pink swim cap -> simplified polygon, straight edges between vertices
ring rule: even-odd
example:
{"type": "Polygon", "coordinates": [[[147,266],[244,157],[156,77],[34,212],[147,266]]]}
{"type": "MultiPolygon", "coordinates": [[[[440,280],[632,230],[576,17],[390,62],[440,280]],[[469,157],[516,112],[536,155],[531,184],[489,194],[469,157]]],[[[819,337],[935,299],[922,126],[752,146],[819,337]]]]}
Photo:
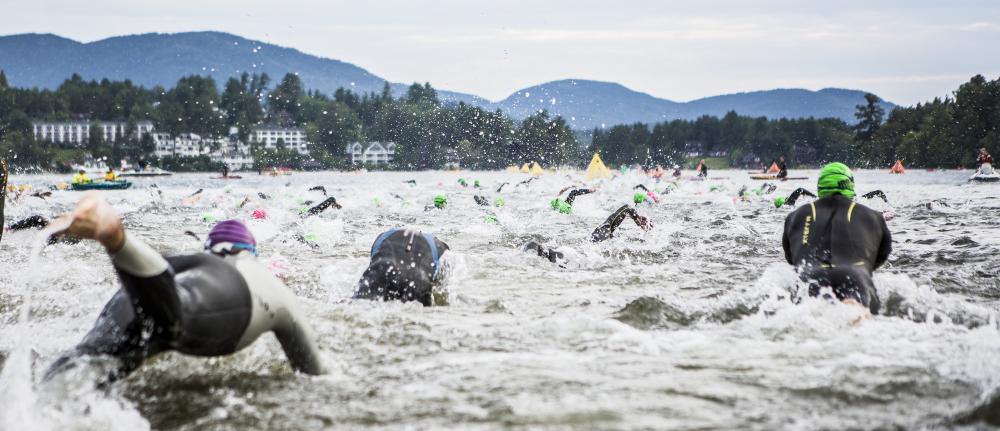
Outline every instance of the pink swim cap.
{"type": "Polygon", "coordinates": [[[265,219],[267,218],[267,214],[265,210],[261,208],[256,208],[258,209],[254,209],[251,215],[253,219],[265,219]]]}

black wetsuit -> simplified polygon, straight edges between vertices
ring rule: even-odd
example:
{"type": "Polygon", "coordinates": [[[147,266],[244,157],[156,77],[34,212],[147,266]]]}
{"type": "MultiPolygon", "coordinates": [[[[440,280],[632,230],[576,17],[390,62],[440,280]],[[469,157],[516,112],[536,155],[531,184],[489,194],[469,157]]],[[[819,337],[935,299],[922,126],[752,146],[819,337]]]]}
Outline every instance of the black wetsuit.
{"type": "Polygon", "coordinates": [[[880,190],[874,190],[863,195],[861,196],[867,199],[873,199],[877,197],[882,199],[884,202],[888,203],[888,199],[884,192],[880,190]]]}
{"type": "Polygon", "coordinates": [[[235,268],[218,257],[205,253],[168,257],[169,268],[156,276],[138,277],[117,269],[122,285],[105,306],[94,326],[73,351],[57,360],[50,369],[48,376],[62,368],[78,355],[109,355],[119,360],[118,368],[108,379],[112,381],[125,376],[140,366],[145,359],[163,351],[174,350],[195,356],[213,356],[226,355],[234,352],[249,323],[251,312],[251,297],[245,281],[235,268]]]}
{"type": "Polygon", "coordinates": [[[787,263],[797,266],[801,278],[810,283],[809,294],[817,296],[821,287],[831,287],[839,300],[853,298],[870,309],[876,315],[881,305],[871,277],[873,271],[885,263],[891,251],[891,235],[881,214],[840,195],[832,195],[815,201],[792,212],[786,218],[783,239],[783,247],[787,263]]]}
{"type": "Polygon", "coordinates": [[[116,369],[107,376],[108,382],[120,379],[136,369],[148,358],[161,352],[173,350],[190,355],[206,357],[227,355],[242,349],[265,331],[274,331],[294,368],[314,375],[322,372],[309,331],[294,310],[294,295],[283,286],[275,287],[273,276],[258,267],[244,268],[248,275],[241,273],[239,264],[208,253],[200,253],[160,258],[153,250],[135,239],[127,239],[124,247],[112,259],[122,285],[105,306],[94,326],[72,352],[62,355],[46,372],[47,379],[76,364],[74,359],[81,356],[110,356],[118,360],[116,369]],[[253,290],[248,284],[248,280],[258,286],[253,290]],[[255,314],[254,308],[263,309],[255,314]]]}
{"type": "Polygon", "coordinates": [[[785,200],[784,205],[790,206],[794,206],[798,198],[804,195],[815,198],[817,196],[805,188],[798,188],[789,195],[785,200]]]}
{"type": "Polygon", "coordinates": [[[319,204],[311,208],[307,211],[307,215],[315,215],[320,213],[332,206],[338,209],[342,209],[341,205],[339,205],[334,197],[329,197],[319,204]]]}
{"type": "Polygon", "coordinates": [[[0,239],[2,239],[3,231],[5,202],[6,200],[6,187],[8,180],[8,172],[6,160],[0,159],[0,239]]]}
{"type": "Polygon", "coordinates": [[[417,301],[426,306],[433,306],[432,288],[443,276],[441,272],[441,256],[449,249],[448,245],[432,235],[406,229],[394,229],[383,233],[373,243],[370,263],[359,282],[354,298],[409,301],[417,301]]]}
{"type": "Polygon", "coordinates": [[[474,199],[477,204],[481,206],[490,206],[489,202],[488,201],[484,196],[476,195],[475,194],[474,199]]]}
{"type": "Polygon", "coordinates": [[[615,231],[624,220],[626,216],[631,217],[637,224],[641,225],[640,221],[640,217],[635,209],[627,205],[623,205],[609,216],[604,223],[593,231],[591,240],[594,242],[600,242],[612,238],[615,231]]]}
{"type": "Polygon", "coordinates": [[[573,203],[578,196],[589,194],[595,191],[591,189],[573,189],[568,195],[565,201],[568,205],[572,206],[573,203]]]}
{"type": "Polygon", "coordinates": [[[523,251],[537,253],[538,256],[546,259],[553,263],[557,263],[559,260],[564,258],[564,254],[552,248],[548,248],[534,241],[530,241],[521,247],[523,251]]]}

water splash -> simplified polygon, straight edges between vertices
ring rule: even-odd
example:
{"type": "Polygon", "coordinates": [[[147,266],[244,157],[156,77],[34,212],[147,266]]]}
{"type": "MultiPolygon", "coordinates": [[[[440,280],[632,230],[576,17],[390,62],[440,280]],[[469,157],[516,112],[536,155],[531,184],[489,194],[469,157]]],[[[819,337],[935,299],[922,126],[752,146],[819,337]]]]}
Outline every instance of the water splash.
{"type": "MultiPolygon", "coordinates": [[[[29,281],[24,293],[17,324],[21,327],[15,349],[0,372],[0,405],[5,406],[0,411],[0,429],[17,429],[28,423],[42,428],[35,413],[35,407],[38,401],[38,395],[34,389],[31,342],[30,337],[33,333],[30,320],[33,286],[29,281]]],[[[32,280],[31,274],[38,273],[39,261],[41,253],[51,238],[69,227],[69,220],[58,220],[39,232],[32,244],[28,262],[23,271],[28,275],[27,279],[32,280]]]]}

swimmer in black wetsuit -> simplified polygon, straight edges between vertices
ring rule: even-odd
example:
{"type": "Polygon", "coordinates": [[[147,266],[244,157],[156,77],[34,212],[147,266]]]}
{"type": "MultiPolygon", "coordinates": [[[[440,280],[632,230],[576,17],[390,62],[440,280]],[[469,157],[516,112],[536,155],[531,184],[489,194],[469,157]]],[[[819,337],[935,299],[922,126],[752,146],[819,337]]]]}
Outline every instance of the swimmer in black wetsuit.
{"type": "Polygon", "coordinates": [[[604,223],[592,232],[592,242],[600,242],[612,238],[615,231],[624,220],[626,216],[630,217],[640,228],[647,231],[653,227],[646,217],[639,215],[635,209],[627,205],[623,205],[609,216],[604,223]]]}
{"type": "Polygon", "coordinates": [[[787,216],[784,228],[783,245],[786,261],[798,269],[801,279],[809,283],[809,295],[817,296],[821,288],[830,287],[838,299],[846,303],[859,304],[869,309],[872,314],[878,314],[880,302],[872,280],[872,272],[885,263],[891,251],[891,235],[881,214],[854,202],[854,180],[851,171],[842,163],[830,163],[821,170],[818,185],[819,199],[807,206],[800,207],[787,216]]]}
{"type": "Polygon", "coordinates": [[[784,156],[780,156],[779,159],[779,166],[778,164],[779,171],[776,176],[777,179],[783,179],[787,178],[788,174],[787,169],[787,165],[784,156]]]}
{"type": "Polygon", "coordinates": [[[443,281],[448,273],[442,257],[449,249],[448,245],[430,234],[408,229],[393,229],[380,234],[372,245],[370,263],[360,279],[354,298],[380,300],[418,301],[425,306],[431,306],[438,302],[434,295],[434,287],[443,281]]]}
{"type": "Polygon", "coordinates": [[[337,203],[336,199],[333,197],[329,197],[319,204],[311,208],[306,212],[306,216],[315,215],[320,213],[332,206],[337,209],[342,209],[341,205],[337,203]]]}
{"type": "MultiPolygon", "coordinates": [[[[613,233],[617,229],[627,216],[631,218],[640,228],[646,231],[651,229],[652,225],[646,217],[639,215],[635,209],[627,205],[623,205],[609,216],[604,223],[592,232],[591,241],[595,243],[601,242],[613,237],[613,233]]],[[[561,266],[565,267],[568,259],[564,253],[552,247],[547,247],[534,241],[530,241],[521,247],[521,250],[530,253],[535,254],[561,266]]]]}
{"type": "Polygon", "coordinates": [[[808,190],[804,188],[798,188],[790,194],[787,198],[779,197],[775,198],[773,202],[776,208],[780,208],[782,206],[795,206],[796,200],[803,195],[811,197],[816,198],[817,196],[808,190]]]}
{"type": "Polygon", "coordinates": [[[146,359],[162,352],[174,350],[184,354],[206,357],[229,355],[246,347],[266,332],[274,332],[293,368],[307,374],[320,374],[324,372],[311,330],[298,308],[295,295],[255,260],[255,241],[245,226],[236,221],[221,222],[213,228],[206,243],[207,252],[167,257],[162,256],[140,240],[125,231],[120,218],[108,203],[93,193],[82,199],[67,220],[72,222],[66,233],[83,238],[97,240],[107,249],[123,287],[114,294],[101,313],[94,327],[75,348],[55,361],[46,374],[47,380],[79,364],[87,358],[105,357],[114,360],[115,366],[107,377],[107,383],[122,378],[142,365],[146,359]]]}

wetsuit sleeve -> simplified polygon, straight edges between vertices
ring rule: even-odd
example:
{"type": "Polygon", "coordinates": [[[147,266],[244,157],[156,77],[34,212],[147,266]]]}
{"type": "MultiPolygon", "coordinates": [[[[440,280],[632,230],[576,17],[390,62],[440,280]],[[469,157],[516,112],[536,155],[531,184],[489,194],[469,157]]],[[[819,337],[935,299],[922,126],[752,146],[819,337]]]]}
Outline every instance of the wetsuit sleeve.
{"type": "Polygon", "coordinates": [[[312,208],[308,209],[308,215],[315,215],[320,213],[324,211],[331,206],[333,206],[338,209],[342,208],[341,207],[334,197],[330,197],[325,200],[319,204],[312,208]]]}
{"type": "Polygon", "coordinates": [[[638,215],[635,210],[627,205],[623,205],[608,217],[608,219],[592,233],[592,242],[600,242],[608,239],[612,237],[614,232],[624,220],[626,216],[631,216],[634,220],[638,215]]]}
{"type": "Polygon", "coordinates": [[[887,260],[892,250],[892,245],[891,234],[883,217],[877,216],[878,217],[882,232],[882,239],[874,265],[874,269],[881,267],[887,260]]]}
{"type": "Polygon", "coordinates": [[[180,331],[181,313],[181,305],[174,281],[174,270],[168,263],[166,259],[146,244],[126,232],[123,247],[112,256],[112,263],[118,273],[124,289],[133,300],[144,307],[143,313],[153,318],[156,323],[173,335],[180,331]]]}
{"type": "Polygon", "coordinates": [[[568,198],[567,196],[566,202],[568,205],[572,205],[577,196],[593,193],[593,190],[589,189],[575,189],[569,193],[568,198]]]}
{"type": "Polygon", "coordinates": [[[788,264],[794,265],[790,247],[789,235],[789,231],[792,219],[795,215],[794,211],[786,217],[783,233],[782,242],[783,249],[786,260],[788,264]]]}

